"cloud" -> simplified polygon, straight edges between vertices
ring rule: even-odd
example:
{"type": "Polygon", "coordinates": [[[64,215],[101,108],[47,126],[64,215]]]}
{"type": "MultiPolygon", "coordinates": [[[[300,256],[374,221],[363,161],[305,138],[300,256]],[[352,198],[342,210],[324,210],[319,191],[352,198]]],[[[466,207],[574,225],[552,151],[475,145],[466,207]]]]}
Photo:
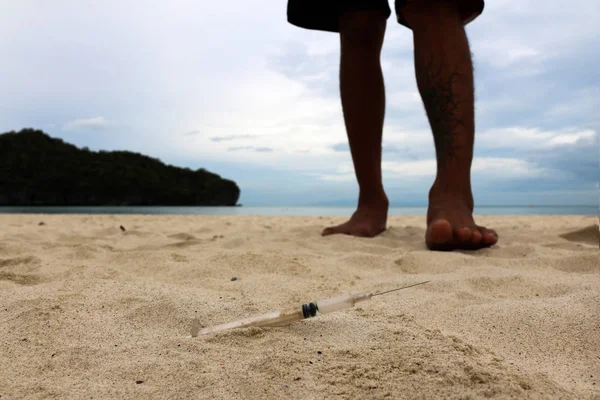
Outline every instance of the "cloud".
{"type": "Polygon", "coordinates": [[[351,182],[355,180],[356,179],[354,174],[352,173],[343,173],[341,174],[321,174],[317,176],[320,180],[324,181],[333,182],[351,182]]]}
{"type": "Polygon", "coordinates": [[[545,131],[538,128],[510,127],[512,128],[494,129],[484,132],[476,137],[477,144],[486,149],[495,149],[506,148],[518,151],[541,150],[555,149],[560,147],[581,145],[582,146],[588,146],[594,143],[597,133],[590,129],[574,130],[545,131]]]}
{"type": "Polygon", "coordinates": [[[242,139],[248,139],[257,137],[254,135],[229,135],[227,136],[221,136],[211,137],[211,141],[216,142],[232,141],[242,139]]]}
{"type": "MultiPolygon", "coordinates": [[[[543,52],[530,46],[524,45],[515,40],[516,38],[509,37],[500,39],[496,38],[477,41],[475,46],[473,46],[473,51],[478,60],[484,61],[495,69],[508,70],[510,67],[527,65],[537,67],[544,61],[545,55],[543,52]]],[[[522,68],[515,68],[510,72],[512,76],[535,75],[539,70],[535,68],[527,68],[525,73],[522,68]]]]}
{"type": "Polygon", "coordinates": [[[90,130],[103,130],[110,125],[108,121],[103,117],[95,117],[91,118],[83,119],[78,119],[68,122],[63,125],[63,130],[67,131],[90,130]]]}
{"type": "Polygon", "coordinates": [[[393,91],[389,94],[387,96],[386,100],[388,107],[395,108],[405,111],[409,110],[413,112],[423,113],[424,111],[421,98],[419,92],[416,90],[399,90],[397,91],[393,91]]]}
{"type": "Polygon", "coordinates": [[[584,131],[571,133],[559,134],[549,139],[549,141],[544,145],[551,147],[563,145],[589,144],[592,144],[596,136],[596,132],[589,130],[584,131]]]}
{"type": "Polygon", "coordinates": [[[238,147],[230,147],[229,146],[228,151],[241,151],[245,150],[257,152],[262,153],[269,152],[273,152],[274,150],[273,148],[267,147],[262,147],[244,146],[240,146],[238,147]]]}
{"type": "Polygon", "coordinates": [[[331,148],[333,151],[340,152],[345,152],[350,151],[350,148],[348,143],[338,143],[333,145],[332,144],[331,148]]]}
{"type": "MultiPolygon", "coordinates": [[[[387,154],[400,155],[402,154],[406,156],[411,158],[415,158],[410,148],[406,146],[389,145],[383,144],[382,147],[382,153],[387,154]]],[[[344,143],[337,143],[329,147],[335,152],[341,152],[345,153],[350,152],[350,148],[348,142],[344,143]]]]}
{"type": "Polygon", "coordinates": [[[545,168],[523,159],[508,158],[488,157],[476,157],[473,159],[472,172],[473,176],[485,174],[488,177],[505,180],[523,179],[527,178],[538,177],[551,173],[545,168]]]}

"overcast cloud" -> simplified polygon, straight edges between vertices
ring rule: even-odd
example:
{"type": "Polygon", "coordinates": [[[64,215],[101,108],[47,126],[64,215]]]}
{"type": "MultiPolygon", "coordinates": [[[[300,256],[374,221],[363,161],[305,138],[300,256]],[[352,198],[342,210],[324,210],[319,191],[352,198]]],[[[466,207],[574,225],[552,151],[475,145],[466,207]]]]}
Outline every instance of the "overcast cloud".
{"type": "MultiPolygon", "coordinates": [[[[338,89],[339,45],[337,35],[300,29],[286,23],[286,2],[269,0],[214,2],[183,1],[47,1],[20,0],[0,2],[0,133],[32,126],[77,145],[96,150],[126,149],[157,157],[167,163],[194,168],[203,167],[239,182],[243,204],[307,204],[355,200],[356,187],[344,129],[338,89]]],[[[572,8],[556,0],[487,1],[484,13],[468,27],[476,71],[476,144],[473,179],[476,201],[487,204],[598,204],[600,106],[600,41],[596,26],[600,18],[598,0],[583,0],[572,8]]],[[[382,57],[388,98],[384,139],[384,172],[386,185],[393,203],[424,204],[435,170],[433,142],[414,79],[411,32],[396,23],[391,15],[382,57]]]]}

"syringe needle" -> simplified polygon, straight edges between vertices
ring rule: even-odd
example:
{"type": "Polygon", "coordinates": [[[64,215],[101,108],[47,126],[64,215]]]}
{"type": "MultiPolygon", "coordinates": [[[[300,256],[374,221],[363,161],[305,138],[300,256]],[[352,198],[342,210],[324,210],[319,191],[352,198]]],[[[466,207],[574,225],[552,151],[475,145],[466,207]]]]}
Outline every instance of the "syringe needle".
{"type": "Polygon", "coordinates": [[[371,295],[371,297],[377,296],[393,292],[405,289],[416,286],[424,284],[429,282],[431,281],[425,281],[423,282],[422,282],[406,286],[377,293],[371,295]]]}

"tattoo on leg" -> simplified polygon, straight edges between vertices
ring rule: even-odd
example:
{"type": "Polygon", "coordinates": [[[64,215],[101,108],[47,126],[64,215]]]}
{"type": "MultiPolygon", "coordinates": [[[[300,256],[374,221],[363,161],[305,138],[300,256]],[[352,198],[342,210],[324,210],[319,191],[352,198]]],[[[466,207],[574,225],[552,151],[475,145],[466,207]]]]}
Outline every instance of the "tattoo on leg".
{"type": "Polygon", "coordinates": [[[443,77],[444,65],[443,61],[437,69],[434,65],[432,57],[427,64],[422,68],[418,69],[417,72],[421,95],[434,137],[434,141],[438,156],[438,162],[440,157],[448,159],[456,160],[459,153],[462,147],[461,140],[457,141],[458,134],[457,130],[460,126],[464,126],[464,121],[457,116],[458,109],[465,101],[458,99],[454,90],[454,86],[456,82],[461,76],[460,72],[454,71],[448,77],[443,77]]]}

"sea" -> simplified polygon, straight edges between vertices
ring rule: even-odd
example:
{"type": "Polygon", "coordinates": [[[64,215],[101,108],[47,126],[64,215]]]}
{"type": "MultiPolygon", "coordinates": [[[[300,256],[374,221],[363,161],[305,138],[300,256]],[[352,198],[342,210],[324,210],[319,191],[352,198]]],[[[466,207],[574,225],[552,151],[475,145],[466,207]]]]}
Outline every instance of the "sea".
{"type": "MultiPolygon", "coordinates": [[[[151,215],[227,215],[231,216],[240,215],[265,216],[350,216],[355,209],[354,207],[322,206],[295,206],[291,207],[277,206],[250,206],[216,207],[176,206],[46,206],[23,207],[1,206],[0,214],[13,214],[17,213],[32,214],[128,214],[151,215]]],[[[575,215],[600,216],[599,206],[529,206],[480,206],[475,208],[474,213],[478,215],[575,215]]],[[[390,207],[389,215],[405,216],[416,215],[425,215],[427,210],[425,206],[416,207],[402,206],[390,207]]]]}

